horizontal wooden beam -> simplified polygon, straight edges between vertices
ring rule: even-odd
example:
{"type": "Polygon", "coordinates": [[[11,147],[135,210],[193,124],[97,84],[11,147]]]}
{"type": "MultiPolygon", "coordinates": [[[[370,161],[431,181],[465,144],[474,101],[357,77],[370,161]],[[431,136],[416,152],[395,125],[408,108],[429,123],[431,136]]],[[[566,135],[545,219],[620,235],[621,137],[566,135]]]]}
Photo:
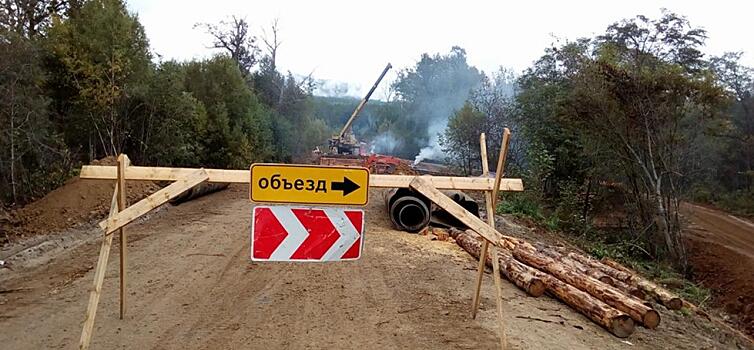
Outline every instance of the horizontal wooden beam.
{"type": "MultiPolygon", "coordinates": [[[[192,168],[178,168],[156,167],[128,166],[125,171],[126,180],[176,181],[187,177],[198,169],[192,168]]],[[[494,186],[494,178],[470,177],[427,176],[423,177],[435,188],[446,190],[467,190],[490,191],[494,186]]],[[[250,183],[250,171],[246,170],[204,169],[209,177],[208,182],[243,183],[250,183]]],[[[407,188],[416,176],[410,175],[394,175],[372,174],[370,178],[370,186],[374,188],[407,188]]],[[[81,179],[90,179],[113,180],[117,179],[117,166],[83,166],[80,175],[81,179]]],[[[500,184],[499,191],[524,191],[522,179],[513,178],[503,178],[500,184]]]]}
{"type": "MultiPolygon", "coordinates": [[[[426,175],[422,177],[436,188],[446,190],[466,190],[489,191],[494,187],[494,178],[470,177],[432,176],[426,175]]],[[[412,181],[419,176],[409,175],[390,175],[372,174],[370,177],[370,186],[382,188],[409,188],[412,181]]],[[[501,180],[500,187],[500,191],[523,191],[524,188],[522,180],[517,178],[507,178],[501,180]]]]}

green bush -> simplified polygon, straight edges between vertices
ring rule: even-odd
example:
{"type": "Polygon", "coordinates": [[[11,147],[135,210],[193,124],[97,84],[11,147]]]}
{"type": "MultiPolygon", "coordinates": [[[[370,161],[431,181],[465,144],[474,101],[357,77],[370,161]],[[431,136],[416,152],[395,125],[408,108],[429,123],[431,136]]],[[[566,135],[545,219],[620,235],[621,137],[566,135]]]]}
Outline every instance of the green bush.
{"type": "Polygon", "coordinates": [[[540,223],[544,221],[545,217],[540,203],[526,192],[522,193],[507,194],[503,201],[499,204],[497,209],[498,213],[511,214],[518,216],[528,217],[540,223]]]}
{"type": "Polygon", "coordinates": [[[754,190],[742,190],[734,192],[722,194],[715,204],[736,214],[747,216],[754,216],[754,190]]]}
{"type": "Polygon", "coordinates": [[[682,298],[698,306],[702,306],[711,298],[711,293],[709,289],[700,286],[690,282],[684,280],[684,284],[682,288],[678,292],[682,298]]]}

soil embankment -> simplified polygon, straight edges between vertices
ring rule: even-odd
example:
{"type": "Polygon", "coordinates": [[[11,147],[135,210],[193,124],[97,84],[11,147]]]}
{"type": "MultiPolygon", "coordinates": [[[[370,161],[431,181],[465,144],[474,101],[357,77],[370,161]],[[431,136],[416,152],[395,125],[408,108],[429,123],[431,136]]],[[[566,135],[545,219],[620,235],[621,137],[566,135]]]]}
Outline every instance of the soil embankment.
{"type": "Polygon", "coordinates": [[[684,203],[681,212],[688,221],[686,237],[689,249],[689,259],[695,280],[711,290],[713,296],[712,305],[723,308],[727,313],[737,316],[738,320],[734,320],[745,332],[754,338],[754,223],[731,215],[724,212],[700,206],[684,203]]]}

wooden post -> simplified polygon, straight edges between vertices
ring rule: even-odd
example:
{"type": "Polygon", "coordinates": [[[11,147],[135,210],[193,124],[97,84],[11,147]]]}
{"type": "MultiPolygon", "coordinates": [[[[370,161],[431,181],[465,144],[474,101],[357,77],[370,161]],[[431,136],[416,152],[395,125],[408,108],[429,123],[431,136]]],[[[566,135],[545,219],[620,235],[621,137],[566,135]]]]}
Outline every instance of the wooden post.
{"type": "MultiPolygon", "coordinates": [[[[472,318],[476,317],[480,299],[479,300],[481,285],[485,268],[485,264],[489,245],[489,241],[485,239],[482,243],[478,268],[477,278],[475,287],[475,291],[472,303],[472,318]]],[[[483,132],[480,136],[480,152],[482,164],[482,176],[487,177],[489,173],[487,157],[486,140],[485,134],[483,132]]],[[[488,191],[485,191],[485,199],[488,200],[490,195],[488,191]]],[[[488,216],[491,214],[488,210],[488,216]]]]}
{"type": "Polygon", "coordinates": [[[507,338],[505,330],[505,325],[503,317],[503,303],[502,284],[499,260],[498,255],[498,246],[491,246],[491,253],[493,257],[493,271],[494,277],[493,277],[496,288],[496,300],[497,318],[499,322],[500,330],[500,335],[501,349],[504,350],[507,348],[507,338]]]}
{"type": "MultiPolygon", "coordinates": [[[[502,142],[496,170],[495,180],[492,193],[485,191],[485,197],[487,204],[492,204],[487,206],[488,222],[493,229],[495,229],[494,222],[494,210],[498,194],[499,187],[507,155],[510,135],[510,130],[504,127],[502,142]],[[487,201],[487,197],[491,197],[491,201],[487,201]]],[[[482,244],[476,284],[476,288],[473,300],[472,311],[472,318],[475,318],[478,309],[480,288],[485,266],[484,263],[486,259],[489,246],[489,241],[485,239],[482,244]]],[[[483,172],[482,177],[486,178],[489,174],[489,168],[487,156],[486,141],[486,137],[483,132],[480,136],[480,152],[483,172]]]]}
{"type": "MultiPolygon", "coordinates": [[[[111,246],[113,239],[113,234],[104,236],[95,272],[93,285],[90,294],[88,306],[79,344],[79,348],[83,350],[88,349],[90,344],[96,312],[100,297],[111,246]]],[[[115,188],[112,198],[109,216],[111,217],[117,215],[119,186],[117,182],[115,188]]]]}
{"type": "Polygon", "coordinates": [[[510,138],[510,131],[508,128],[504,128],[500,152],[497,165],[494,186],[492,192],[492,204],[495,208],[498,198],[498,194],[504,168],[506,161],[508,150],[510,138]]]}
{"type": "MultiPolygon", "coordinates": [[[[127,238],[125,228],[125,226],[119,229],[120,243],[120,269],[119,273],[120,279],[120,319],[123,319],[125,315],[126,305],[126,287],[127,265],[127,238]]],[[[117,187],[118,207],[118,211],[122,211],[126,209],[127,205],[127,189],[125,180],[125,170],[128,166],[130,161],[127,155],[121,154],[118,158],[118,183],[117,187]]]]}
{"type": "Polygon", "coordinates": [[[479,295],[480,297],[481,283],[483,278],[485,267],[485,262],[487,258],[487,253],[489,246],[489,242],[485,239],[482,243],[480,254],[480,258],[478,266],[477,277],[475,288],[475,293],[473,298],[472,313],[472,318],[475,318],[478,310],[480,300],[479,295]]]}
{"type": "MultiPolygon", "coordinates": [[[[501,348],[505,350],[507,346],[507,340],[503,315],[503,300],[501,274],[497,246],[492,246],[493,268],[493,277],[496,289],[496,302],[497,316],[500,327],[501,348]]],[[[485,191],[485,200],[487,215],[487,219],[489,226],[495,229],[495,223],[494,196],[498,192],[493,189],[493,191],[485,191]]],[[[489,175],[489,169],[486,148],[486,139],[483,132],[480,136],[481,155],[483,174],[484,178],[489,175]]],[[[507,135],[504,131],[503,142],[499,158],[503,158],[503,164],[505,156],[503,152],[507,152],[507,135]]],[[[500,166],[501,162],[499,160],[498,165],[498,171],[495,178],[497,184],[501,176],[500,166]]],[[[486,259],[485,252],[481,253],[485,260],[480,260],[481,273],[483,271],[486,259]]],[[[489,242],[485,240],[483,247],[483,251],[489,246],[489,242]]],[[[474,314],[475,312],[479,304],[474,304],[474,314]]],[[[482,274],[477,274],[480,279],[482,274]]],[[[478,280],[478,286],[482,282],[478,280]]]]}
{"type": "MultiPolygon", "coordinates": [[[[486,203],[488,214],[488,221],[490,226],[496,230],[494,219],[496,205],[498,198],[499,187],[504,170],[510,138],[510,129],[504,128],[500,151],[496,170],[494,186],[491,192],[486,192],[486,203]]],[[[492,246],[493,264],[493,272],[496,276],[495,281],[497,292],[497,311],[501,329],[501,348],[505,350],[507,346],[507,340],[503,320],[502,289],[502,283],[500,277],[500,271],[498,255],[498,247],[492,246]]],[[[486,159],[484,162],[487,163],[486,159]]]]}

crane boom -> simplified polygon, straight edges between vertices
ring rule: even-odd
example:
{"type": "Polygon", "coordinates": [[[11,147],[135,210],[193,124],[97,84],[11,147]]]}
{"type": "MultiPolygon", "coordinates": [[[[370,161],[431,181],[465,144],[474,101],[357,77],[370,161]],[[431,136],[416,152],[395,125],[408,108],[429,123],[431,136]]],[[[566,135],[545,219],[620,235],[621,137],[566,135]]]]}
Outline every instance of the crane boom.
{"type": "Polygon", "coordinates": [[[352,114],[344,126],[342,130],[338,136],[341,140],[345,137],[347,132],[351,126],[353,122],[368,101],[375,90],[388,71],[392,68],[392,64],[388,63],[382,72],[377,80],[366,95],[361,101],[352,114]]]}

